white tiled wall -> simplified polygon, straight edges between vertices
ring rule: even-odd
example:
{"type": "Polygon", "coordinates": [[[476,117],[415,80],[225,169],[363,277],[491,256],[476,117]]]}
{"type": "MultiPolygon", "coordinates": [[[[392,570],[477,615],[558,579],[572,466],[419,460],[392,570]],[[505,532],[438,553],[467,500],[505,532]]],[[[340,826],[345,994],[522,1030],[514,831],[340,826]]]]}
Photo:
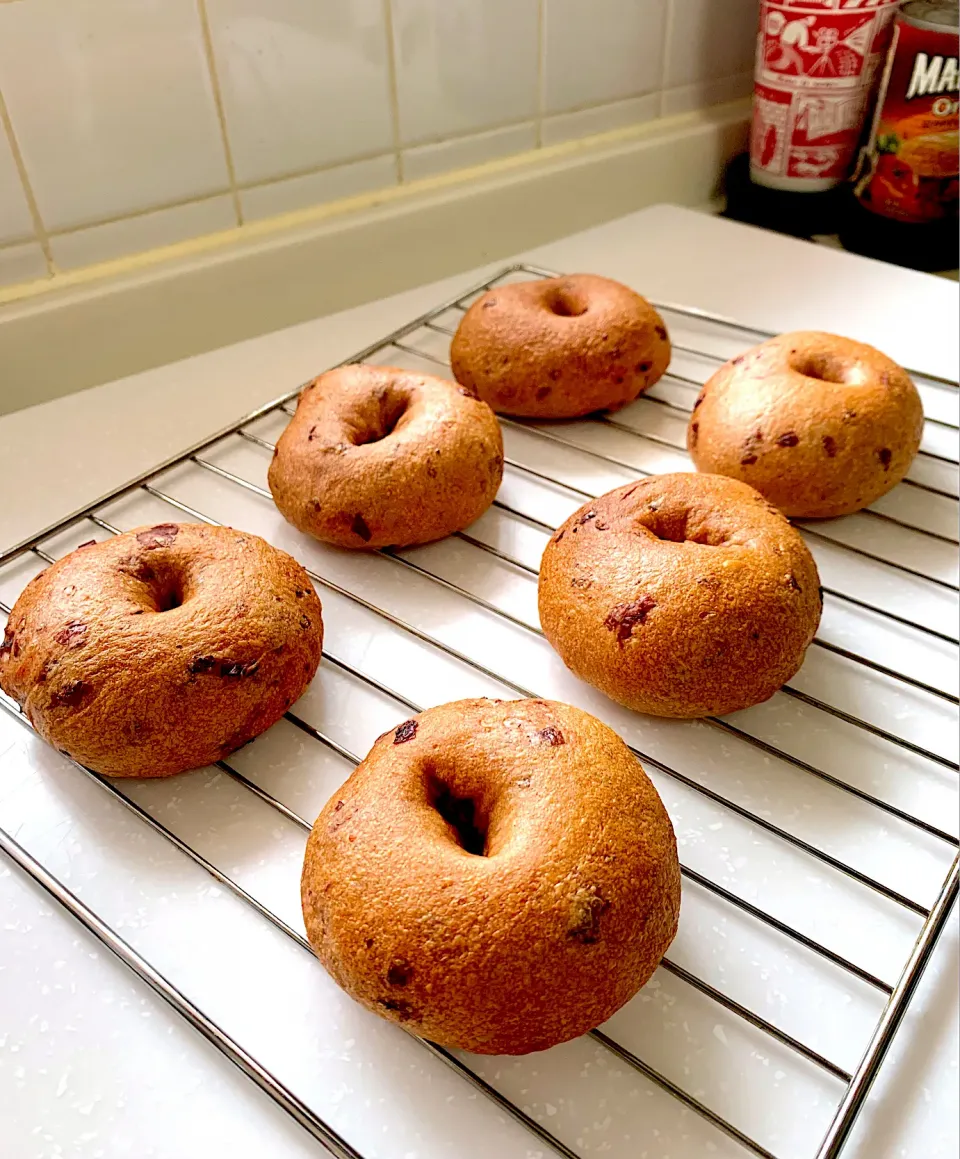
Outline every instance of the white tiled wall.
{"type": "Polygon", "coordinates": [[[25,281],[318,204],[736,98],[750,91],[758,0],[0,0],[0,285],[25,281]]]}

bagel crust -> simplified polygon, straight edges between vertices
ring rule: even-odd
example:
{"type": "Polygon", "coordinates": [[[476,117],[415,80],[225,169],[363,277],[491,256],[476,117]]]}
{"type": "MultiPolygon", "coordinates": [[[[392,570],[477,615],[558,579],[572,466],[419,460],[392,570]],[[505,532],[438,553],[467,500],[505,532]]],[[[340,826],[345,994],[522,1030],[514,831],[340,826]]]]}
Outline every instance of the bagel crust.
{"type": "Polygon", "coordinates": [[[452,382],[389,367],[350,365],[323,374],[302,391],[295,415],[279,439],[267,480],[278,509],[292,525],[324,542],[347,548],[406,546],[437,540],[477,520],[492,503],[501,482],[503,463],[502,434],[492,410],[471,391],[452,382]]]}
{"type": "Polygon", "coordinates": [[[354,1000],[411,1032],[441,1044],[485,1054],[518,1054],[544,1049],[580,1035],[607,1019],[649,979],[676,933],[680,901],[680,876],[674,832],[658,794],[624,741],[599,720],[569,705],[538,700],[502,701],[479,699],[452,703],[425,711],[383,736],[321,812],[309,837],[302,878],[303,913],[308,937],[323,965],[354,1000]]]}
{"type": "Polygon", "coordinates": [[[263,732],[303,693],[319,666],[322,640],[321,604],[306,573],[298,562],[258,537],[226,527],[172,523],[138,528],[102,542],[85,544],[50,566],[27,585],[11,612],[0,652],[0,687],[16,700],[41,736],[60,751],[93,770],[113,777],[163,777],[216,762],[263,732]]]}
{"type": "Polygon", "coordinates": [[[662,317],[643,297],[616,281],[593,275],[575,275],[499,286],[480,297],[464,315],[451,344],[451,364],[455,377],[502,414],[543,418],[579,417],[601,409],[620,410],[660,379],[670,362],[671,346],[662,317]]]}
{"type": "Polygon", "coordinates": [[[791,518],[826,518],[857,512],[885,494],[905,477],[918,451],[923,431],[923,409],[918,391],[906,372],[888,357],[867,345],[823,332],[793,332],[773,338],[725,364],[705,383],[688,425],[687,446],[698,470],[747,481],[791,518]]]}
{"type": "Polygon", "coordinates": [[[629,708],[657,716],[688,718],[726,714],[765,701],[796,673],[817,629],[822,608],[816,564],[798,532],[759,493],[743,483],[720,476],[679,473],[657,476],[613,490],[577,510],[547,543],[540,568],[539,607],[543,631],[566,665],[578,676],[629,708]]]}

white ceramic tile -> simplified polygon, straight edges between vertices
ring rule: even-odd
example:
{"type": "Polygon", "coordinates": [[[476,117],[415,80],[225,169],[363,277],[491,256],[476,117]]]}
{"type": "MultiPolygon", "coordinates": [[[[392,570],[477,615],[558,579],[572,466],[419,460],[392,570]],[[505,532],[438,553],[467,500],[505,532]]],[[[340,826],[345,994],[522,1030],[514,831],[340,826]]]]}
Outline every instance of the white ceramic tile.
{"type": "Polygon", "coordinates": [[[634,96],[657,89],[661,83],[667,0],[544,0],[544,112],[553,113],[634,96]]]}
{"type": "Polygon", "coordinates": [[[67,270],[169,245],[206,234],[227,230],[237,225],[232,198],[225,194],[207,200],[169,208],[60,235],[53,235],[50,240],[52,254],[57,267],[67,270]]]}
{"type": "Polygon", "coordinates": [[[541,138],[543,146],[553,145],[575,139],[587,137],[651,120],[658,116],[660,107],[660,96],[657,92],[643,96],[574,112],[543,118],[541,138]]]}
{"type": "Polygon", "coordinates": [[[521,124],[406,150],[403,154],[405,180],[413,181],[440,173],[473,166],[502,157],[534,149],[537,143],[536,125],[532,121],[521,124]]]}
{"type": "Polygon", "coordinates": [[[232,155],[238,182],[251,183],[393,148],[387,57],[387,37],[382,0],[206,0],[232,155]]]}
{"type": "Polygon", "coordinates": [[[393,153],[248,189],[241,190],[240,197],[245,220],[262,219],[394,186],[397,182],[396,158],[393,153]]]}
{"type": "Polygon", "coordinates": [[[0,285],[12,285],[45,277],[48,273],[45,258],[38,242],[28,242],[22,244],[0,248],[0,285]]]}
{"type": "Polygon", "coordinates": [[[0,5],[0,83],[45,226],[52,230],[93,222],[221,190],[227,186],[226,165],[204,52],[195,0],[26,0],[0,5]]]}
{"type": "Polygon", "coordinates": [[[30,237],[34,233],[32,221],[18,172],[8,142],[0,126],[0,244],[30,237]]]}
{"type": "Polygon", "coordinates": [[[670,0],[673,9],[666,60],[664,86],[669,88],[728,77],[752,70],[758,30],[758,0],[670,0]]]}
{"type": "Polygon", "coordinates": [[[748,96],[753,92],[753,73],[749,72],[735,76],[700,82],[667,90],[663,94],[662,114],[666,116],[682,113],[748,96]]]}
{"type": "Polygon", "coordinates": [[[535,116],[537,108],[538,39],[538,0],[392,0],[401,138],[404,144],[465,133],[535,116]]]}

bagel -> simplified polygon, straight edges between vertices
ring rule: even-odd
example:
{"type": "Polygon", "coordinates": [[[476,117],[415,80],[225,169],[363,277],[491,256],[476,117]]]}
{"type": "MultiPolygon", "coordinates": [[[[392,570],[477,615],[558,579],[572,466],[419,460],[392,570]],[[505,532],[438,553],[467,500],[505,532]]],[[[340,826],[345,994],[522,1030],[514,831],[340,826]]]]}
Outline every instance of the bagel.
{"type": "Polygon", "coordinates": [[[445,380],[389,367],[350,365],[323,374],[302,390],[295,415],[279,439],[267,478],[276,505],[290,523],[319,540],[345,548],[371,548],[414,545],[439,539],[476,521],[492,503],[501,481],[503,465],[502,436],[494,414],[472,391],[445,380]]]}
{"type": "Polygon", "coordinates": [[[114,777],[163,777],[216,762],[263,732],[301,695],[318,669],[322,640],[321,604],[305,571],[294,559],[253,535],[218,526],[170,523],[134,529],[105,541],[83,545],[47,568],[27,585],[11,611],[0,653],[0,687],[17,701],[39,734],[62,752],[95,771],[114,777]]]}
{"type": "Polygon", "coordinates": [[[544,635],[574,673],[626,707],[657,716],[689,718],[733,712],[767,700],[797,672],[817,629],[822,608],[816,564],[798,532],[758,492],[738,481],[714,475],[670,474],[623,486],[583,506],[567,520],[546,545],[540,569],[539,610],[544,635]]]}
{"type": "Polygon", "coordinates": [[[607,1019],[648,980],[676,933],[680,900],[680,875],[674,831],[659,796],[630,750],[611,729],[578,708],[541,700],[499,701],[476,698],[429,709],[384,735],[324,808],[309,835],[302,877],[302,905],[307,935],[322,963],[344,989],[367,1008],[433,1042],[485,1054],[519,1054],[542,1049],[578,1036],[607,1019]]]}
{"type": "Polygon", "coordinates": [[[885,494],[905,477],[918,451],[923,431],[923,410],[919,393],[904,369],[869,345],[825,333],[796,331],[766,341],[725,364],[706,383],[694,407],[687,433],[687,447],[698,470],[748,482],[791,518],[826,518],[857,512],[885,494]]]}
{"type": "Polygon", "coordinates": [[[644,298],[619,282],[593,275],[576,275],[505,285],[489,291],[471,305],[461,321],[451,344],[451,364],[455,378],[502,414],[540,418],[578,417],[601,409],[619,410],[659,380],[670,362],[671,347],[662,317],[644,298]]]}

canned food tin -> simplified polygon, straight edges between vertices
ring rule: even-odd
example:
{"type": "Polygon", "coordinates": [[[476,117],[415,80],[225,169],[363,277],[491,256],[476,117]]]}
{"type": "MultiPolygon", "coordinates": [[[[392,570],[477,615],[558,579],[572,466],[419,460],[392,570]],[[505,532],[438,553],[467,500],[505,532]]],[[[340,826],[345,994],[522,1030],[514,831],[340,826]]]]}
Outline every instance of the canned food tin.
{"type": "Polygon", "coordinates": [[[776,189],[813,192],[834,187],[850,176],[870,100],[889,43],[893,19],[901,0],[761,0],[750,155],[752,180],[776,189]]]}
{"type": "Polygon", "coordinates": [[[868,141],[860,158],[853,191],[863,207],[881,216],[914,223],[938,221],[958,214],[958,148],[958,28],[960,8],[955,0],[915,0],[906,4],[896,19],[893,40],[868,141]]]}

